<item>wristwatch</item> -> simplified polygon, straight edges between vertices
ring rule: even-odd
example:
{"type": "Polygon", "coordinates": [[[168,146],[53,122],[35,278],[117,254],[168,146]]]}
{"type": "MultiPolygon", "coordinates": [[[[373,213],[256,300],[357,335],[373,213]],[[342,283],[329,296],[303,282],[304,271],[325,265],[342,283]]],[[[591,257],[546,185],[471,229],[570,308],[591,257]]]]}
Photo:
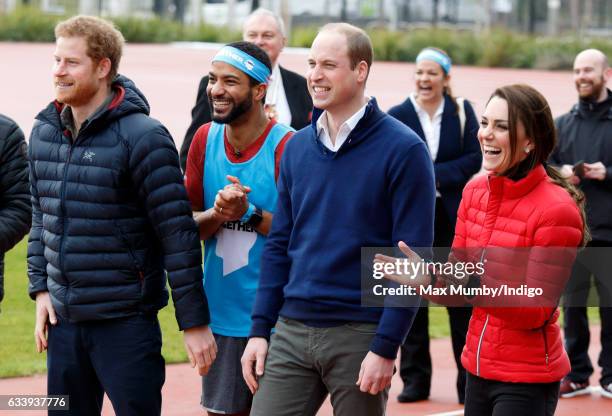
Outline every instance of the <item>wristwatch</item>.
{"type": "Polygon", "coordinates": [[[260,207],[255,207],[254,211],[246,222],[246,224],[254,228],[258,226],[261,222],[263,219],[263,211],[260,207]]]}

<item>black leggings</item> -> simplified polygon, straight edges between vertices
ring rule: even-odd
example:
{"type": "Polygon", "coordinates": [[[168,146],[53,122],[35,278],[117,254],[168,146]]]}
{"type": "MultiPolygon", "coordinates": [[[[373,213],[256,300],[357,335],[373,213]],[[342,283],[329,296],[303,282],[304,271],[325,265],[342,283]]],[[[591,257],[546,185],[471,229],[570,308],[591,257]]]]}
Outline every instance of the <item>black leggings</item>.
{"type": "Polygon", "coordinates": [[[520,415],[543,416],[553,416],[558,402],[560,382],[544,383],[514,383],[489,380],[478,377],[468,372],[467,377],[466,398],[464,416],[516,416],[520,415]]]}

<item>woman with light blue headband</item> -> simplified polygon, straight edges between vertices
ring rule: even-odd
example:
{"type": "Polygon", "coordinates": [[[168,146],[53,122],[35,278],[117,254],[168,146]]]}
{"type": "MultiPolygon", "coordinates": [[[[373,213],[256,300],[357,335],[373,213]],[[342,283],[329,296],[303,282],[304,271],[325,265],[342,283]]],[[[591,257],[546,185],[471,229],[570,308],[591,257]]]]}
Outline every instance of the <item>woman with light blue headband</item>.
{"type": "MultiPolygon", "coordinates": [[[[445,51],[428,46],[417,55],[414,82],[414,90],[404,102],[390,109],[388,113],[410,127],[427,143],[434,166],[437,190],[434,237],[434,247],[450,247],[452,243],[458,208],[463,188],[472,175],[479,171],[482,159],[480,148],[476,135],[478,128],[478,121],[471,105],[467,100],[453,97],[450,86],[452,60],[445,51]]],[[[428,307],[421,307],[416,315],[414,323],[402,348],[400,374],[405,386],[398,398],[399,402],[411,402],[428,399],[430,391],[432,368],[429,350],[428,307]]],[[[458,402],[464,403],[466,374],[460,360],[471,312],[470,307],[447,308],[449,313],[453,351],[458,371],[457,384],[458,402]]],[[[447,250],[440,250],[439,260],[446,261],[447,250]]]]}

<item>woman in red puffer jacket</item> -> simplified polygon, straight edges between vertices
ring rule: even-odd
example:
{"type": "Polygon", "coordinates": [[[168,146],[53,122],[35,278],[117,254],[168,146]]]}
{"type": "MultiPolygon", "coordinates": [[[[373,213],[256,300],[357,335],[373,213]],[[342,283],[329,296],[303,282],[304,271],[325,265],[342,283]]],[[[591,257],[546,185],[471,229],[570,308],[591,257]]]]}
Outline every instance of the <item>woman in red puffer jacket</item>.
{"type": "MultiPolygon", "coordinates": [[[[575,248],[585,244],[588,238],[584,217],[584,197],[566,182],[555,169],[545,163],[555,145],[555,130],[549,106],[543,96],[530,86],[512,85],[497,89],[490,98],[481,120],[478,136],[483,154],[483,166],[490,174],[476,178],[466,185],[459,208],[452,255],[454,261],[473,262],[486,261],[484,274],[463,279],[450,275],[422,275],[415,279],[393,276],[388,277],[401,283],[413,285],[460,286],[466,288],[499,287],[503,286],[541,288],[544,297],[509,296],[496,299],[482,295],[466,297],[474,306],[461,362],[468,372],[466,394],[465,415],[553,415],[557,404],[560,380],[570,371],[570,363],[562,344],[556,304],[569,275],[575,255],[575,248]]],[[[439,303],[452,304],[457,300],[457,296],[427,297],[439,303]]],[[[400,242],[400,248],[412,261],[421,261],[406,245],[400,242]]],[[[377,256],[378,261],[389,261],[383,256],[377,256]]]]}

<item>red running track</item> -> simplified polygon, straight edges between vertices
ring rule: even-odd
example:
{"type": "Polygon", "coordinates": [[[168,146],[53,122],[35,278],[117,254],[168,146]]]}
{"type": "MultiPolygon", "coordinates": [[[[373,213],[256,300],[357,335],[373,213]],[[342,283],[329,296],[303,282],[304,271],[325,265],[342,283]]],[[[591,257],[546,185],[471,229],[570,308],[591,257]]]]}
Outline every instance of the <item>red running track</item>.
{"type": "MultiPolygon", "coordinates": [[[[179,146],[190,121],[190,111],[195,101],[197,86],[202,75],[207,73],[215,48],[196,49],[187,45],[126,45],[120,72],[132,79],[147,97],[151,105],[151,114],[166,125],[179,146]]],[[[9,115],[17,121],[28,135],[35,116],[52,98],[52,82],[53,44],[0,43],[0,89],[1,93],[0,112],[9,115]]],[[[451,85],[455,94],[464,96],[474,103],[478,114],[482,111],[487,100],[495,87],[516,82],[528,83],[539,89],[548,99],[554,115],[559,115],[569,110],[577,98],[570,71],[557,72],[529,70],[497,69],[457,66],[452,69],[451,85]]],[[[366,93],[376,97],[383,111],[403,101],[412,89],[414,65],[405,63],[374,62],[366,93]]],[[[281,61],[286,67],[303,74],[306,70],[306,57],[303,52],[299,53],[291,51],[283,54],[281,61]]]]}
{"type": "MultiPolygon", "coordinates": [[[[449,337],[431,341],[431,351],[434,368],[430,400],[411,404],[399,404],[396,399],[403,385],[397,373],[393,380],[387,411],[387,416],[417,416],[439,414],[450,416],[461,415],[462,406],[457,404],[455,385],[456,370],[449,337]]],[[[201,383],[194,369],[185,364],[167,365],[166,381],[163,391],[163,416],[204,416],[205,412],[199,406],[200,389],[201,383]]],[[[612,414],[612,399],[603,398],[595,391],[592,395],[560,400],[556,414],[558,416],[583,416],[608,415],[612,414]]],[[[46,394],[46,380],[44,374],[39,376],[7,379],[0,379],[0,394],[46,394]]],[[[590,357],[595,364],[599,351],[599,327],[591,327],[590,357]]],[[[40,415],[44,412],[10,411],[0,411],[0,416],[13,416],[40,415]]],[[[332,416],[331,406],[327,401],[319,412],[317,416],[332,416]]],[[[115,415],[107,400],[103,412],[104,416],[115,415]]],[[[597,386],[600,374],[598,370],[591,380],[591,386],[597,386]]]]}

